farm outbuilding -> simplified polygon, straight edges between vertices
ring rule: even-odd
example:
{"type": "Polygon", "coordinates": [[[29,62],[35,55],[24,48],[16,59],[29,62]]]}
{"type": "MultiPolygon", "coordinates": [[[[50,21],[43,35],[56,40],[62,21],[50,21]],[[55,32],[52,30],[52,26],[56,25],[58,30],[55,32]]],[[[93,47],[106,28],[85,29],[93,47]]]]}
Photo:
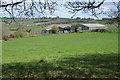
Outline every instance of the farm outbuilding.
{"type": "Polygon", "coordinates": [[[99,29],[103,29],[107,28],[107,26],[100,24],[81,24],[80,27],[82,27],[78,29],[85,30],[90,30],[99,29]]]}
{"type": "Polygon", "coordinates": [[[64,33],[64,28],[60,27],[58,27],[58,33],[64,33]]]}
{"type": "Polygon", "coordinates": [[[53,34],[53,30],[51,29],[45,29],[41,31],[41,34],[45,34],[43,35],[48,34],[53,34]]]}
{"type": "Polygon", "coordinates": [[[58,33],[69,33],[71,29],[71,27],[69,26],[61,26],[63,27],[58,27],[58,33]]]}

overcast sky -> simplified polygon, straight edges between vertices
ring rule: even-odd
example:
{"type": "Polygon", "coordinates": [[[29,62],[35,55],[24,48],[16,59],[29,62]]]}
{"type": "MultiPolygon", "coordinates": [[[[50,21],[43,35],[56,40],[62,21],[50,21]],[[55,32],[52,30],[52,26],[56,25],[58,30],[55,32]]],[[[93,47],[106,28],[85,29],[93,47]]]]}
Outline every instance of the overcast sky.
{"type": "MultiPolygon", "coordinates": [[[[63,2],[63,1],[85,1],[85,0],[56,0],[56,1],[62,1],[63,2]]],[[[105,0],[105,2],[113,2],[114,1],[114,2],[118,2],[119,0],[105,0]]],[[[7,1],[7,2],[11,2],[12,0],[1,0],[1,1],[7,1]]],[[[22,0],[13,0],[15,3],[16,1],[22,1],[22,0]]],[[[95,0],[95,1],[102,1],[102,0],[95,0]]],[[[39,1],[39,0],[34,0],[34,1],[39,1]]],[[[31,0],[27,0],[27,1],[31,1],[31,0]]],[[[45,1],[45,0],[41,0],[41,1],[45,1]]],[[[93,1],[93,0],[90,1],[93,1]]],[[[53,0],[52,1],[53,1],[53,0]]],[[[55,1],[55,0],[54,0],[55,1]]],[[[86,0],[87,1],[87,0],[86,0]]]]}
{"type": "MultiPolygon", "coordinates": [[[[67,9],[63,6],[58,6],[56,9],[56,10],[53,15],[48,14],[48,12],[46,12],[45,16],[50,17],[54,17],[58,16],[64,18],[72,18],[70,17],[74,14],[69,13],[68,10],[69,9],[67,9]]],[[[115,7],[112,2],[115,1],[113,2],[118,2],[118,0],[106,0],[105,2],[101,7],[101,9],[105,12],[109,11],[111,9],[115,9],[115,7]]],[[[86,13],[78,12],[74,18],[78,17],[85,18],[97,18],[93,16],[92,17],[90,13],[86,13]]],[[[64,1],[84,1],[82,0],[59,0],[59,4],[62,3],[64,3],[64,1]]],[[[109,16],[105,15],[101,14],[103,15],[99,15],[99,18],[107,17],[109,16]]],[[[2,14],[2,16],[5,16],[3,17],[8,16],[7,12],[6,14],[2,14]]],[[[11,0],[1,0],[4,1],[11,2],[11,0]]],[[[14,2],[18,1],[22,1],[20,0],[13,0],[14,2]]],[[[37,13],[35,16],[35,17],[39,17],[37,13]]],[[[100,0],[95,0],[98,1],[102,1],[100,0]]],[[[56,0],[51,0],[54,1],[56,0]]],[[[31,0],[27,0],[29,1],[31,0]]],[[[37,1],[39,0],[35,0],[37,1]]],[[[43,1],[45,0],[41,0],[43,1]]],[[[99,12],[98,10],[97,12],[99,12]]]]}

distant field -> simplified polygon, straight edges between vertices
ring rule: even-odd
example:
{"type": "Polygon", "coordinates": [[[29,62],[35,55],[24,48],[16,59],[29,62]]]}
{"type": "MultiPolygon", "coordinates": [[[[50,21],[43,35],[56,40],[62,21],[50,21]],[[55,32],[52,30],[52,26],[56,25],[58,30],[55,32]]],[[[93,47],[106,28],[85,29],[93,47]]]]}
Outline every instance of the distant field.
{"type": "Polygon", "coordinates": [[[80,22],[74,23],[74,24],[87,23],[92,23],[105,24],[109,24],[114,25],[118,24],[117,21],[118,20],[83,20],[80,22]]]}
{"type": "Polygon", "coordinates": [[[60,34],[50,35],[46,35],[35,37],[31,37],[13,40],[3,42],[3,58],[2,56],[3,62],[3,76],[4,78],[11,77],[21,78],[25,77],[29,78],[33,77],[44,78],[48,78],[46,79],[52,78],[56,79],[57,78],[81,78],[85,77],[98,78],[110,78],[110,77],[114,78],[118,78],[119,73],[117,63],[118,65],[118,34],[116,33],[93,33],[86,32],[84,33],[78,33],[60,34]]]}
{"type": "MultiPolygon", "coordinates": [[[[59,24],[63,24],[62,23],[61,21],[65,22],[63,21],[68,21],[69,22],[71,20],[77,20],[75,19],[69,19],[65,18],[67,19],[61,18],[57,19],[30,19],[26,20],[16,19],[16,20],[18,23],[15,23],[10,25],[6,25],[4,22],[2,26],[5,27],[13,28],[17,28],[21,26],[18,26],[18,24],[19,22],[21,24],[25,24],[22,26],[21,27],[24,27],[26,29],[32,29],[32,31],[41,31],[43,29],[47,28],[47,26],[51,26],[50,23],[58,24],[59,20],[61,23],[59,24]],[[49,21],[47,22],[39,22],[41,21],[49,21]],[[45,25],[39,25],[41,24],[47,24],[45,25]]],[[[117,21],[115,19],[114,21],[110,20],[81,20],[78,22],[66,23],[69,24],[74,24],[89,23],[96,23],[108,25],[108,24],[113,25],[111,26],[117,25],[117,21]]],[[[3,18],[2,20],[6,22],[9,22],[11,20],[9,19],[3,18]]]]}

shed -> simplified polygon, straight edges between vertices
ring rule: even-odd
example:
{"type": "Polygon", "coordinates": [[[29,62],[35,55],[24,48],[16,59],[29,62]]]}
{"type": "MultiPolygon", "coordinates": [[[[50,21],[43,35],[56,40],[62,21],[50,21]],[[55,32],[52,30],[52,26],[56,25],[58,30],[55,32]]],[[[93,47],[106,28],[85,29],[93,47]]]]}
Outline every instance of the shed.
{"type": "Polygon", "coordinates": [[[53,34],[53,30],[51,29],[45,29],[41,31],[41,34],[53,34]]]}
{"type": "Polygon", "coordinates": [[[80,29],[85,30],[90,30],[99,29],[103,29],[107,28],[107,26],[100,24],[81,24],[80,28],[81,26],[82,28],[80,29]]]}
{"type": "Polygon", "coordinates": [[[69,33],[71,29],[71,27],[69,26],[61,26],[63,27],[58,27],[58,33],[69,33]]]}
{"type": "Polygon", "coordinates": [[[69,26],[65,27],[64,26],[64,30],[69,31],[71,30],[71,27],[69,26]]]}
{"type": "Polygon", "coordinates": [[[58,33],[64,33],[64,28],[60,27],[58,27],[58,33]]]}

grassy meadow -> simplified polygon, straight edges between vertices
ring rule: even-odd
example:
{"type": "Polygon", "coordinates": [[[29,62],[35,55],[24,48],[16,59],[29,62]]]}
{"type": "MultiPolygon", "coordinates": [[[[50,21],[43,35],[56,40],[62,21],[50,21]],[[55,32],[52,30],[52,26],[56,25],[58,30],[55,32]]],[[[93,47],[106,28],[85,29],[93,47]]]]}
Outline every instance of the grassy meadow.
{"type": "Polygon", "coordinates": [[[34,37],[27,37],[14,40],[4,41],[3,44],[3,58],[2,56],[3,61],[2,66],[3,64],[3,78],[34,78],[49,79],[68,78],[78,79],[81,78],[119,78],[118,65],[118,34],[116,33],[107,33],[85,32],[83,33],[76,33],[62,34],[46,35],[34,37]]]}
{"type": "Polygon", "coordinates": [[[24,32],[29,35],[27,36],[12,39],[8,39],[7,41],[0,42],[0,43],[2,50],[2,77],[5,78],[36,78],[48,80],[51,79],[56,79],[54,80],[61,79],[65,79],[63,78],[70,79],[75,79],[80,80],[80,78],[110,78],[110,79],[114,78],[119,79],[120,74],[118,71],[118,57],[119,59],[118,52],[118,28],[117,21],[105,20],[82,20],[75,22],[69,23],[69,21],[74,19],[67,19],[63,18],[55,19],[46,19],[32,19],[24,20],[17,18],[16,19],[17,23],[8,24],[10,19],[8,18],[3,18],[2,21],[3,21],[2,26],[5,30],[5,35],[9,35],[14,33],[18,31],[12,31],[8,30],[11,28],[12,29],[23,28],[23,31],[31,29],[31,32],[24,32]],[[73,33],[59,34],[45,35],[41,35],[39,32],[44,29],[49,28],[51,28],[48,26],[52,26],[53,21],[55,25],[61,25],[61,27],[64,23],[64,21],[68,21],[68,23],[65,23],[66,25],[71,24],[92,23],[96,23],[103,24],[109,27],[107,30],[109,30],[109,32],[102,32],[104,33],[98,32],[93,32],[86,30],[81,32],[73,33]],[[39,25],[41,24],[48,24],[46,25],[39,25]],[[61,23],[58,24],[59,20],[61,23]],[[38,33],[39,35],[35,34],[38,33]]]}

